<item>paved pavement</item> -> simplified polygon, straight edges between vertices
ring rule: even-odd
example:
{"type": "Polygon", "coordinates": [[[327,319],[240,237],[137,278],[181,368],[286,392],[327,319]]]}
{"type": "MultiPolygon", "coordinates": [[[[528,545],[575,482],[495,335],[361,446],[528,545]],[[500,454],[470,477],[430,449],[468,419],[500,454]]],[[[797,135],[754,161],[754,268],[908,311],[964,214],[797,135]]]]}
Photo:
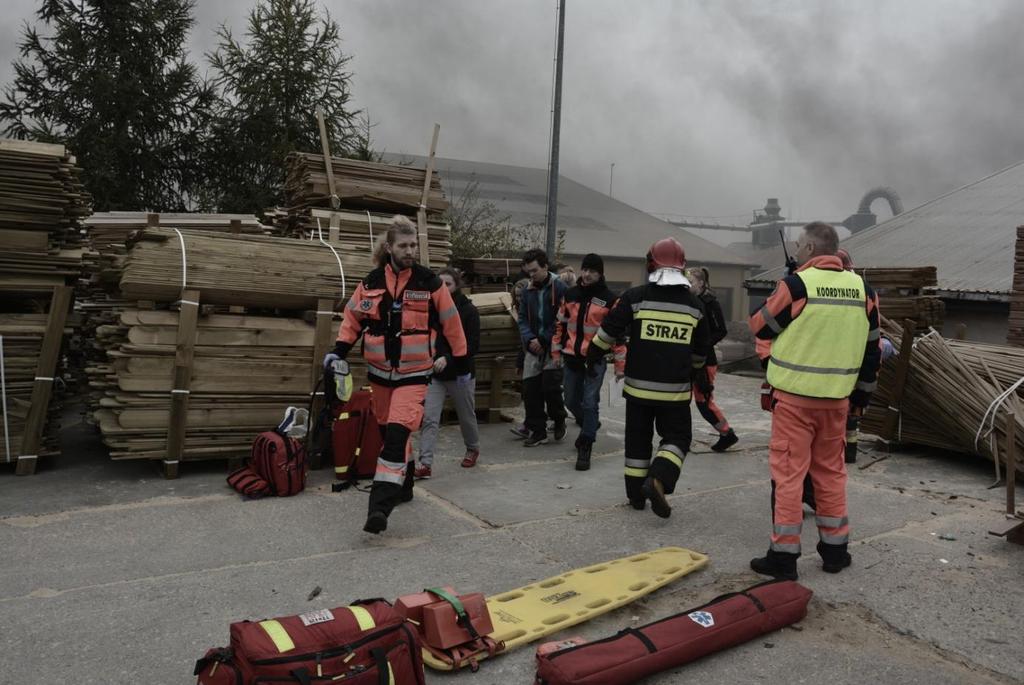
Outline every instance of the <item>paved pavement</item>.
{"type": "MultiPolygon", "coordinates": [[[[31,478],[15,478],[10,467],[0,468],[0,652],[5,656],[0,683],[190,683],[193,662],[208,646],[226,644],[230,621],[285,615],[377,596],[390,598],[439,583],[493,594],[577,567],[666,545],[684,546],[710,555],[710,565],[636,603],[567,632],[597,638],[686,609],[761,580],[746,563],[767,548],[769,525],[767,470],[768,416],[757,409],[758,381],[722,375],[716,393],[742,440],[735,451],[722,455],[709,452],[710,428],[696,416],[694,453],[687,459],[669,521],[626,507],[621,478],[623,400],[605,408],[592,471],[574,472],[572,434],[562,443],[525,450],[504,425],[482,426],[483,455],[477,468],[463,470],[457,425],[442,429],[434,479],[419,484],[415,501],[397,509],[384,536],[361,533],[367,496],[361,492],[330,493],[331,471],[313,472],[307,492],[291,499],[244,501],[225,486],[223,463],[184,464],[180,479],[166,482],[151,463],[110,462],[91,428],[72,415],[63,435],[64,456],[31,478]],[[312,602],[306,599],[318,585],[323,591],[312,602]]],[[[1024,681],[1021,622],[1024,605],[1024,549],[986,535],[987,526],[1000,519],[1003,491],[987,489],[994,477],[986,461],[922,452],[899,452],[862,470],[881,455],[865,444],[849,485],[854,566],[838,576],[823,574],[813,552],[800,560],[801,580],[816,592],[807,619],[799,625],[658,676],[645,682],[1004,683],[1024,681]]],[[[485,664],[479,673],[427,674],[430,683],[532,683],[534,650],[526,648],[485,664]]],[[[803,545],[813,551],[816,531],[808,524],[803,545]]]]}

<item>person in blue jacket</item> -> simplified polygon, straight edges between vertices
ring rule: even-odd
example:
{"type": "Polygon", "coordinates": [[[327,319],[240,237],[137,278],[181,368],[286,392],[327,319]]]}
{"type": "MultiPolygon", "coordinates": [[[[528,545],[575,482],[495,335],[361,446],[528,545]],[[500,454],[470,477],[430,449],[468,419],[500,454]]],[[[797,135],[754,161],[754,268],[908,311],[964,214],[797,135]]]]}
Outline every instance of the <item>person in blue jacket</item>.
{"type": "Polygon", "coordinates": [[[524,352],[523,381],[523,394],[526,417],[525,426],[530,435],[525,438],[524,447],[534,447],[548,442],[547,425],[548,418],[554,423],[553,434],[555,440],[560,440],[565,436],[567,413],[563,402],[562,370],[551,354],[552,339],[555,332],[557,315],[567,288],[565,283],[549,271],[548,257],[542,249],[531,249],[524,254],[522,261],[523,270],[531,280],[529,286],[524,290],[518,316],[518,323],[524,352]]]}

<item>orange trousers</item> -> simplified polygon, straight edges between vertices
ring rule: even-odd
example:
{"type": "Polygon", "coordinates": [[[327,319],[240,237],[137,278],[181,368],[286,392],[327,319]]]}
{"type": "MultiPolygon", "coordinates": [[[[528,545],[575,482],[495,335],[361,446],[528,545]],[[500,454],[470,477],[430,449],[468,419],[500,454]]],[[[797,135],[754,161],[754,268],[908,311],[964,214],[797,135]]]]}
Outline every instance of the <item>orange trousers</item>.
{"type": "Polygon", "coordinates": [[[404,494],[410,498],[413,486],[412,469],[408,467],[412,460],[410,437],[412,433],[419,429],[424,409],[423,405],[428,385],[422,384],[393,387],[372,384],[371,404],[383,436],[383,447],[378,458],[369,500],[369,512],[380,511],[388,516],[404,494]]]}
{"type": "MultiPolygon", "coordinates": [[[[717,430],[720,434],[725,435],[731,429],[722,409],[714,401],[713,393],[706,395],[698,388],[694,385],[692,389],[692,397],[702,417],[717,430]]],[[[718,366],[707,366],[707,372],[710,383],[713,385],[717,375],[718,366]]]]}
{"type": "Polygon", "coordinates": [[[769,448],[769,463],[773,487],[773,529],[771,539],[771,550],[799,554],[803,516],[802,499],[804,478],[809,474],[814,487],[816,502],[816,521],[821,541],[826,544],[838,545],[847,543],[849,535],[846,492],[847,473],[844,459],[847,407],[829,408],[807,408],[781,398],[775,402],[772,419],[772,430],[769,448]]]}

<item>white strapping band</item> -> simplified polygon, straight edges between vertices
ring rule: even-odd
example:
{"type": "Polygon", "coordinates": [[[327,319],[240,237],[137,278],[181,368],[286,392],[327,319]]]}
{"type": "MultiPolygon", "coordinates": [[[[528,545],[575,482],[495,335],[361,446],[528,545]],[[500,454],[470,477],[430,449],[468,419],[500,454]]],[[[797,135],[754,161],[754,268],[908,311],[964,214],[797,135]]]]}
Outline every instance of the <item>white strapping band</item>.
{"type": "Polygon", "coordinates": [[[181,231],[176,228],[172,228],[178,235],[181,248],[182,262],[182,290],[186,289],[187,279],[187,263],[185,242],[181,231]]]}
{"type": "Polygon", "coordinates": [[[4,436],[6,454],[5,459],[5,463],[10,463],[11,459],[10,442],[7,403],[5,368],[5,362],[3,342],[3,336],[0,334],[0,397],[2,397],[4,436]]]}
{"type": "Polygon", "coordinates": [[[170,394],[184,394],[188,395],[190,394],[190,390],[178,389],[172,389],[170,394]]]}
{"type": "Polygon", "coordinates": [[[173,304],[183,305],[181,304],[186,304],[198,307],[200,303],[194,301],[181,299],[177,301],[173,304]]]}
{"type": "Polygon", "coordinates": [[[317,316],[322,315],[328,315],[332,316],[336,313],[333,311],[316,310],[316,314],[317,316]]]}
{"type": "Polygon", "coordinates": [[[981,420],[976,435],[974,443],[974,447],[977,451],[978,444],[983,432],[985,432],[986,437],[992,434],[995,429],[995,422],[999,407],[1011,396],[1016,393],[1017,389],[1024,383],[1024,377],[1022,377],[1008,389],[996,397],[989,406],[981,420]],[[986,422],[988,423],[988,430],[984,431],[986,422]]]}
{"type": "Polygon", "coordinates": [[[21,460],[28,460],[30,459],[34,460],[38,458],[38,455],[20,455],[18,458],[19,462],[21,460]]]}
{"type": "Polygon", "coordinates": [[[34,381],[44,381],[53,382],[55,379],[52,377],[38,377],[38,376],[34,378],[34,381]]]}
{"type": "Polygon", "coordinates": [[[373,232],[372,217],[369,211],[370,210],[366,210],[368,221],[369,234],[370,248],[370,252],[372,256],[375,248],[373,232]]]}
{"type": "Polygon", "coordinates": [[[317,218],[319,241],[330,249],[336,258],[342,281],[342,287],[341,300],[345,300],[346,292],[346,285],[344,271],[341,259],[337,252],[332,245],[323,239],[322,234],[322,227],[320,219],[317,218]]]}

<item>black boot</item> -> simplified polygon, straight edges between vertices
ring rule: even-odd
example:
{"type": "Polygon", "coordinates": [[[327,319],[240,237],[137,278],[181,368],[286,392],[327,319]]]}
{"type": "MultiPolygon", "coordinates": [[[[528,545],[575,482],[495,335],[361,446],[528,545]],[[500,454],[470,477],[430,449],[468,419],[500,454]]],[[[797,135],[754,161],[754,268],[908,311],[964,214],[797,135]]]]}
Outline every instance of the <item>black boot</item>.
{"type": "Polygon", "coordinates": [[[817,550],[823,561],[822,569],[828,573],[838,573],[852,564],[852,556],[847,552],[848,544],[842,544],[836,545],[819,542],[817,545],[817,550]]]}
{"type": "Polygon", "coordinates": [[[577,458],[575,466],[575,470],[580,471],[586,471],[590,469],[591,456],[592,450],[592,443],[588,440],[583,439],[579,441],[577,452],[577,458]]]}
{"type": "Polygon", "coordinates": [[[666,499],[663,486],[661,482],[655,478],[649,477],[643,482],[642,491],[646,498],[650,499],[652,511],[658,516],[662,518],[670,518],[672,509],[666,499]]]}
{"type": "Polygon", "coordinates": [[[631,507],[637,510],[642,511],[646,508],[646,498],[640,497],[635,499],[631,498],[629,501],[631,507]]]}
{"type": "Polygon", "coordinates": [[[387,529],[388,518],[383,512],[375,511],[369,514],[363,529],[366,532],[374,534],[379,534],[387,529]]]}
{"type": "Polygon", "coordinates": [[[856,439],[849,441],[846,444],[844,458],[845,464],[851,464],[856,463],[857,460],[858,446],[856,439]]]}
{"type": "Polygon", "coordinates": [[[768,575],[778,579],[792,580],[794,581],[798,579],[796,563],[800,555],[796,553],[786,553],[769,550],[765,557],[752,559],[749,566],[756,572],[763,575],[768,575]]]}
{"type": "Polygon", "coordinates": [[[725,452],[730,447],[734,445],[739,441],[733,429],[730,428],[727,433],[721,435],[719,439],[711,448],[714,452],[725,452]]]}

